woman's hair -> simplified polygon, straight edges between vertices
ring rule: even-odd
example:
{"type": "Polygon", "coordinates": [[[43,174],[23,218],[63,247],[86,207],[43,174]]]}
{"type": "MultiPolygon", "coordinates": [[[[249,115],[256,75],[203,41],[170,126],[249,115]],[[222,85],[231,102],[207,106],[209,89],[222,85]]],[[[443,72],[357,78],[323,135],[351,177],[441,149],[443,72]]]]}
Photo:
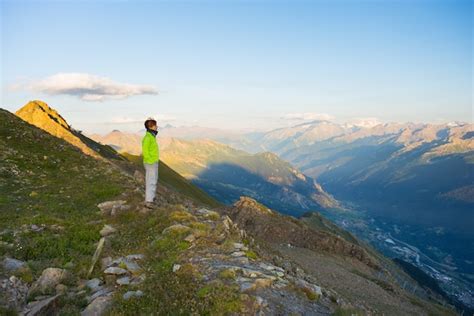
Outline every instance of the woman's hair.
{"type": "Polygon", "coordinates": [[[150,118],[146,120],[144,124],[145,126],[145,128],[150,129],[152,127],[157,125],[157,124],[156,120],[155,120],[151,118],[150,118]]]}

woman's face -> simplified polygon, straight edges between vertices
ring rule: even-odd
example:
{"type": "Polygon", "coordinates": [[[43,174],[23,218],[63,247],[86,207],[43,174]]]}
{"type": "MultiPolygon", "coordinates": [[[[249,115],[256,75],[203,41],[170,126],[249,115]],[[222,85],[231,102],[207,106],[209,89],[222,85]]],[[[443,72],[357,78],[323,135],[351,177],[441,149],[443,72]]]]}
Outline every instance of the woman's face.
{"type": "Polygon", "coordinates": [[[150,127],[150,129],[156,131],[157,129],[157,125],[154,125],[150,127]]]}

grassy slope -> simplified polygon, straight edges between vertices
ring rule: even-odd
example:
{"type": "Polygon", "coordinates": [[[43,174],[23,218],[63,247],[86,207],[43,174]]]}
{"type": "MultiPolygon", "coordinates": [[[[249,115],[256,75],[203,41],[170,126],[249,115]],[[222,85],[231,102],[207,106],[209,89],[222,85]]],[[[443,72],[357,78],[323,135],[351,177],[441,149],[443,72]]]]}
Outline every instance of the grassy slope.
{"type": "MultiPolygon", "coordinates": [[[[164,184],[189,197],[201,203],[213,207],[217,207],[221,204],[211,197],[205,192],[196,186],[191,183],[175,171],[162,161],[160,161],[159,172],[159,179],[160,183],[164,184]]],[[[140,156],[133,155],[126,153],[121,154],[130,161],[134,163],[137,168],[142,168],[142,157],[140,156]]]]}
{"type": "Polygon", "coordinates": [[[107,164],[84,154],[77,148],[33,126],[4,110],[0,109],[0,238],[0,256],[8,256],[27,261],[32,273],[22,276],[27,282],[38,276],[44,268],[52,266],[59,267],[68,267],[76,276],[84,277],[92,255],[102,226],[96,205],[103,201],[112,199],[124,191],[129,183],[126,177],[107,164]],[[34,224],[45,228],[40,233],[32,231],[29,227],[34,224]]]}

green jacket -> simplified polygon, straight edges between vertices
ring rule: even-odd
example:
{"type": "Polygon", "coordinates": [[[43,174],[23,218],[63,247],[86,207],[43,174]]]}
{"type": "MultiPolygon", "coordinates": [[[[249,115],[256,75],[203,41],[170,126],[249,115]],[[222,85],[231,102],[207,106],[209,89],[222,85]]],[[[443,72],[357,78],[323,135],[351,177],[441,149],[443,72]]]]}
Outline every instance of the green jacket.
{"type": "Polygon", "coordinates": [[[159,149],[155,136],[153,136],[150,132],[146,132],[146,133],[142,140],[142,146],[143,162],[147,164],[151,164],[155,163],[159,161],[159,149]]]}

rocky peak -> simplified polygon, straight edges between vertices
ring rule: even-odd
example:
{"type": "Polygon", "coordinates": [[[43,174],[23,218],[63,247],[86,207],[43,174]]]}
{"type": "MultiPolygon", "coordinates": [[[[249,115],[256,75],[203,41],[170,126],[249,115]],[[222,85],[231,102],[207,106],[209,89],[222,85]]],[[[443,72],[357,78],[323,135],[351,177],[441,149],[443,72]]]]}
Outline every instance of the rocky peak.
{"type": "Polygon", "coordinates": [[[234,202],[234,206],[236,210],[244,210],[248,212],[252,212],[256,214],[261,213],[268,214],[272,214],[273,212],[269,209],[255,200],[251,198],[243,196],[241,196],[239,200],[240,201],[234,202]]]}
{"type": "Polygon", "coordinates": [[[81,140],[82,136],[79,132],[75,131],[57,111],[44,102],[37,100],[29,102],[15,113],[19,117],[25,121],[47,132],[52,135],[62,139],[79,148],[83,152],[88,155],[98,158],[100,155],[81,140]]]}
{"type": "Polygon", "coordinates": [[[67,130],[70,130],[70,126],[60,114],[54,109],[48,106],[44,101],[34,100],[29,102],[24,106],[17,111],[16,115],[29,122],[33,122],[37,126],[47,124],[51,124],[51,119],[57,124],[67,130]]]}

